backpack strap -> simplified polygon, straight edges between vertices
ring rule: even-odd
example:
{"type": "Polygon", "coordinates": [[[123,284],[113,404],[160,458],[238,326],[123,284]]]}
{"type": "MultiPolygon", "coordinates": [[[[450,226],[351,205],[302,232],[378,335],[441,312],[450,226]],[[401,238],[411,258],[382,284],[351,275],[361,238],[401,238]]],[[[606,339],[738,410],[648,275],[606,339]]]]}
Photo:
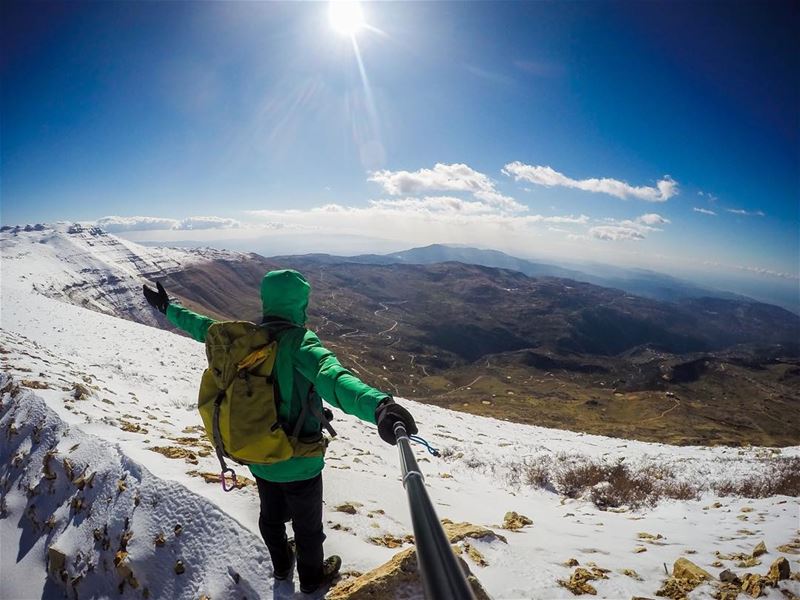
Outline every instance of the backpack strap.
{"type": "Polygon", "coordinates": [[[310,397],[315,393],[315,388],[311,386],[307,395],[303,400],[300,414],[293,429],[292,437],[298,441],[300,432],[309,412],[315,416],[332,437],[338,436],[323,411],[318,410],[310,401],[310,397]]]}
{"type": "Polygon", "coordinates": [[[212,432],[216,454],[221,467],[220,479],[222,487],[225,492],[229,492],[235,488],[237,484],[236,475],[234,470],[227,466],[224,455],[223,443],[219,424],[220,416],[220,406],[225,394],[223,390],[217,397],[215,401],[212,423],[212,432]],[[231,483],[230,487],[226,485],[226,475],[230,473],[231,483]]]}

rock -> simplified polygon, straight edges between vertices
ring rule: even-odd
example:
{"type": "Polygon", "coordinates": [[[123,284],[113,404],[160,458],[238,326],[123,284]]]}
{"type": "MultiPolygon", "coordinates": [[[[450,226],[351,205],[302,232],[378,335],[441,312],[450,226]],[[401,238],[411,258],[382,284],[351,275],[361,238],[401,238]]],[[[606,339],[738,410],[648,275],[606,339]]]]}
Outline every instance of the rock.
{"type": "Polygon", "coordinates": [[[335,511],[353,515],[357,514],[357,510],[355,506],[351,503],[344,503],[334,508],[335,511]]]}
{"type": "Polygon", "coordinates": [[[737,567],[742,568],[748,568],[756,566],[761,564],[761,560],[755,557],[749,557],[744,559],[737,563],[737,567]]]}
{"type": "Polygon", "coordinates": [[[713,580],[713,577],[706,571],[687,559],[681,557],[676,560],[673,566],[672,576],[677,579],[681,579],[698,584],[703,581],[708,580],[713,580]]]}
{"type": "Polygon", "coordinates": [[[479,539],[483,539],[490,542],[496,540],[507,543],[506,538],[485,527],[466,522],[454,523],[448,519],[442,519],[441,523],[451,544],[456,543],[466,538],[479,539]]]}
{"type": "Polygon", "coordinates": [[[636,571],[632,569],[625,568],[620,570],[620,573],[633,579],[639,581],[643,581],[643,579],[636,571]]]}
{"type": "Polygon", "coordinates": [[[790,566],[788,560],[784,557],[780,557],[773,562],[768,571],[767,578],[773,582],[788,579],[791,574],[790,566]]]}
{"type": "Polygon", "coordinates": [[[742,578],[741,590],[751,596],[756,598],[764,594],[764,587],[769,583],[767,579],[762,576],[757,574],[747,573],[742,578]]]}
{"type": "Polygon", "coordinates": [[[514,511],[510,511],[505,514],[502,528],[513,531],[518,530],[528,525],[532,525],[533,521],[529,518],[514,511]]]}
{"type": "Polygon", "coordinates": [[[65,566],[66,562],[66,554],[62,551],[51,545],[48,549],[48,566],[47,564],[48,573],[52,576],[61,578],[66,576],[65,566]]]}
{"type": "MultiPolygon", "coordinates": [[[[407,598],[424,596],[414,548],[409,548],[398,553],[388,562],[356,578],[340,583],[330,591],[326,597],[327,600],[381,600],[385,598],[395,598],[400,597],[407,598]]],[[[466,562],[458,556],[457,561],[466,574],[473,592],[477,600],[491,600],[476,578],[472,575],[466,562]]]]}
{"type": "Polygon", "coordinates": [[[596,595],[597,593],[596,589],[587,582],[600,578],[596,574],[584,568],[578,567],[572,574],[569,580],[558,580],[558,584],[567,589],[576,595],[581,595],[585,594],[596,595]]]}
{"type": "Polygon", "coordinates": [[[369,542],[373,544],[383,546],[389,548],[399,548],[405,543],[413,543],[413,539],[410,535],[405,538],[399,538],[387,533],[382,536],[372,537],[369,538],[369,542]],[[411,538],[410,542],[408,538],[411,538]]]}
{"type": "Polygon", "coordinates": [[[72,397],[76,400],[84,400],[91,395],[91,391],[86,385],[77,382],[73,384],[71,391],[72,397]]]}
{"type": "Polygon", "coordinates": [[[777,547],[776,550],[779,552],[789,554],[800,554],[800,539],[791,542],[777,547]]]}
{"type": "Polygon", "coordinates": [[[740,588],[738,583],[720,583],[716,589],[714,595],[715,600],[736,600],[741,592],[740,588]]]}
{"type": "Polygon", "coordinates": [[[752,557],[757,557],[767,553],[767,549],[764,542],[762,540],[754,549],[752,553],[752,557]]]}
{"type": "Polygon", "coordinates": [[[484,567],[488,566],[488,562],[482,554],[475,548],[470,544],[464,541],[464,549],[467,555],[475,564],[479,566],[484,567]]]}
{"type": "Polygon", "coordinates": [[[158,453],[170,459],[185,459],[188,463],[197,464],[197,459],[196,454],[184,448],[173,446],[154,446],[147,448],[150,450],[158,453]]]}
{"type": "Polygon", "coordinates": [[[686,600],[689,593],[698,585],[683,579],[678,579],[674,577],[670,577],[663,583],[661,588],[656,593],[657,596],[666,597],[672,600],[686,600]]]}
{"type": "Polygon", "coordinates": [[[660,534],[652,534],[645,532],[641,532],[637,534],[637,538],[639,539],[648,540],[660,540],[664,537],[660,534]]]}
{"type": "MultiPolygon", "coordinates": [[[[206,483],[215,484],[221,484],[221,474],[218,472],[203,472],[195,470],[191,470],[186,473],[189,475],[203,478],[206,483]]],[[[255,487],[256,485],[255,481],[246,477],[238,474],[234,486],[235,489],[242,489],[248,487],[255,487]]]]}
{"type": "Polygon", "coordinates": [[[741,582],[738,576],[733,572],[727,569],[726,569],[719,573],[719,579],[721,582],[728,583],[740,584],[741,582]]]}

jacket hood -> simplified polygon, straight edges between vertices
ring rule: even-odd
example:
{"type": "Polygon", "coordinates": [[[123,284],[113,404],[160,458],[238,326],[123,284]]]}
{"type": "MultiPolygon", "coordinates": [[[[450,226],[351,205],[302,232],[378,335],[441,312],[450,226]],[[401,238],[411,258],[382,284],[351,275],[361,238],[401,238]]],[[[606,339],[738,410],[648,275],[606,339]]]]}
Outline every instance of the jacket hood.
{"type": "Polygon", "coordinates": [[[294,270],[286,269],[268,272],[262,279],[261,288],[262,312],[264,316],[277,317],[291,322],[302,327],[306,321],[306,313],[310,292],[310,285],[303,275],[294,270]]]}

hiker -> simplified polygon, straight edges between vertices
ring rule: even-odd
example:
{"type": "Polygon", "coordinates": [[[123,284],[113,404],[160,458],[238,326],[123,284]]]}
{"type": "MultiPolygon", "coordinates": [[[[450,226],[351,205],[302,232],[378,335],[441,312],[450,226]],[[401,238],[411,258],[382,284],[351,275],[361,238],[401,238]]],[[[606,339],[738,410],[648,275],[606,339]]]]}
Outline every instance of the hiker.
{"type": "MultiPolygon", "coordinates": [[[[333,556],[323,560],[322,479],[324,447],[322,427],[329,426],[319,398],[349,414],[376,425],[381,439],[390,444],[396,444],[392,426],[401,421],[410,434],[418,433],[415,421],[408,411],[396,403],[390,395],[364,383],[341,365],[335,355],[324,347],[315,333],[304,328],[311,285],[299,272],[292,270],[269,271],[261,280],[262,324],[273,330],[278,345],[273,369],[279,420],[290,430],[299,430],[299,439],[321,447],[321,451],[299,456],[296,448],[291,458],[270,464],[248,464],[256,480],[260,501],[259,528],[272,560],[274,577],[278,580],[291,580],[295,559],[302,593],[313,593],[329,586],[335,579],[341,566],[341,557],[333,556]],[[285,523],[291,519],[294,532],[294,548],[287,539],[285,523]],[[309,411],[303,409],[305,398],[309,411]]],[[[172,302],[159,281],[156,291],[143,285],[143,293],[148,303],[163,313],[172,324],[200,342],[205,342],[208,330],[215,321],[172,302]]]]}

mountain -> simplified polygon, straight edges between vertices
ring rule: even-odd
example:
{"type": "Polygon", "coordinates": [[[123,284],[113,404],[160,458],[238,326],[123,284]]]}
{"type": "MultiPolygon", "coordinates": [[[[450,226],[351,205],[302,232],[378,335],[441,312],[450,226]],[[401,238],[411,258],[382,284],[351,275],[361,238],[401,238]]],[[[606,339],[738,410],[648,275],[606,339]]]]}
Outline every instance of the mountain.
{"type": "Polygon", "coordinates": [[[259,282],[264,272],[277,268],[295,267],[308,277],[314,290],[309,311],[309,324],[349,367],[370,383],[396,394],[459,410],[527,423],[645,440],[687,444],[730,443],[795,444],[798,440],[800,405],[798,347],[798,317],[779,308],[749,301],[702,298],[666,303],[629,295],[621,291],[559,278],[533,278],[516,271],[452,262],[427,265],[354,263],[327,256],[264,257],[196,249],[189,252],[139,247],[106,234],[72,233],[64,228],[3,235],[3,253],[11,258],[3,272],[13,276],[25,256],[37,256],[37,287],[51,296],[93,307],[103,298],[131,298],[134,308],[109,304],[102,310],[150,325],[158,318],[140,300],[141,277],[162,280],[171,294],[191,308],[220,319],[260,319],[259,282]],[[160,272],[148,267],[135,276],[108,260],[109,276],[85,280],[92,270],[61,257],[78,256],[96,266],[98,248],[126,248],[113,254],[123,265],[151,263],[149,255],[174,257],[160,272]],[[61,288],[78,281],[76,289],[91,290],[96,303],[86,303],[86,294],[69,296],[61,288]]]}
{"type": "Polygon", "coordinates": [[[0,251],[2,255],[4,276],[15,277],[20,267],[24,271],[18,274],[35,292],[107,314],[119,316],[156,326],[159,322],[141,294],[142,282],[174,273],[193,265],[205,265],[225,257],[232,265],[244,259],[246,255],[207,248],[189,249],[144,247],[108,233],[97,227],[84,227],[79,224],[64,222],[50,225],[39,224],[22,227],[3,226],[0,236],[0,251]]]}
{"type": "MultiPolygon", "coordinates": [[[[276,584],[258,529],[258,498],[246,468],[236,466],[241,488],[225,494],[218,483],[218,467],[195,406],[198,382],[205,363],[203,345],[163,329],[164,320],[154,313],[160,328],[133,321],[144,314],[127,312],[124,319],[107,312],[120,307],[110,290],[123,286],[131,294],[146,281],[128,265],[149,264],[150,250],[128,244],[122,253],[112,235],[78,235],[58,226],[37,231],[0,234],[0,301],[0,590],[0,598],[106,597],[167,599],[226,598],[296,598],[294,583],[276,584]],[[58,287],[88,276],[93,278],[72,295],[58,287]]],[[[797,488],[795,484],[800,448],[677,447],[545,428],[457,412],[397,397],[417,417],[421,434],[442,452],[438,458],[415,449],[439,517],[448,519],[457,551],[491,596],[498,598],[567,598],[585,568],[600,597],[653,597],[665,583],[664,566],[686,557],[711,572],[720,563],[743,576],[736,553],[750,553],[763,540],[769,552],[750,571],[761,575],[779,557],[793,559],[797,488]],[[534,522],[511,532],[513,516],[513,510],[534,522]]],[[[334,424],[340,435],[329,446],[325,476],[326,553],[342,555],[346,580],[334,597],[355,599],[358,586],[374,597],[420,597],[420,583],[406,572],[391,574],[385,566],[411,548],[411,519],[402,486],[396,449],[380,441],[373,426],[337,412],[334,424]],[[382,595],[374,583],[377,568],[383,568],[382,595]]],[[[251,257],[200,255],[179,255],[164,273],[142,268],[147,277],[183,278],[186,293],[203,287],[194,278],[206,273],[205,286],[224,285],[249,277],[251,257]]],[[[693,597],[710,598],[721,591],[719,582],[707,582],[693,592],[693,597]]],[[[355,299],[331,283],[325,292],[338,294],[345,314],[355,299]]],[[[796,581],[776,581],[768,593],[799,592],[796,581]]],[[[321,290],[331,274],[324,267],[314,274],[321,290]]],[[[327,324],[329,338],[347,342],[334,334],[336,324],[327,324]]],[[[384,301],[379,316],[397,307],[384,301]]],[[[219,302],[216,290],[206,299],[219,302]]]]}
{"type": "Polygon", "coordinates": [[[580,270],[518,258],[499,251],[460,246],[434,244],[385,255],[365,255],[345,258],[349,261],[382,264],[402,263],[407,264],[429,264],[454,261],[478,265],[514,270],[532,277],[559,277],[622,290],[643,297],[672,302],[687,298],[710,297],[748,300],[748,298],[720,290],[702,287],[682,279],[644,269],[611,267],[607,265],[587,264],[580,270]]]}

